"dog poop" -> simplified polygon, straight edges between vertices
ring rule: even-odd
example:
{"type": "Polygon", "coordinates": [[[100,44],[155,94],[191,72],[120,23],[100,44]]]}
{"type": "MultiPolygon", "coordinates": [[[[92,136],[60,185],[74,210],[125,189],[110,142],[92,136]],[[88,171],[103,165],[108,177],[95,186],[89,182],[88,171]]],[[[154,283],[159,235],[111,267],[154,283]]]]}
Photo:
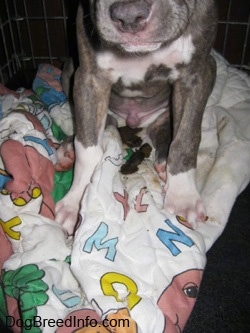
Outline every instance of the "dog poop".
{"type": "Polygon", "coordinates": [[[133,128],[133,129],[127,126],[122,126],[124,127],[119,127],[118,130],[120,134],[122,142],[127,145],[127,146],[132,148],[139,147],[140,147],[142,143],[142,139],[138,136],[136,134],[140,132],[143,129],[139,128],[133,128]]]}
{"type": "Polygon", "coordinates": [[[121,169],[121,173],[124,175],[132,174],[133,173],[137,171],[138,171],[138,167],[142,162],[144,159],[149,157],[152,150],[152,147],[147,143],[145,143],[137,150],[133,153],[131,157],[126,163],[122,165],[121,169]]]}

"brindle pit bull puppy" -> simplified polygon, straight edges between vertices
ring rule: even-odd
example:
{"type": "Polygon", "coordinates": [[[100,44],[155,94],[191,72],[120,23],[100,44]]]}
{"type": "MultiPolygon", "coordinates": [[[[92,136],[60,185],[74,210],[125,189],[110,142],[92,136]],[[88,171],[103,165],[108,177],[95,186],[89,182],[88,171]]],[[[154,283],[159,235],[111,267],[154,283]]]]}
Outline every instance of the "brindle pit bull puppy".
{"type": "Polygon", "coordinates": [[[106,122],[108,109],[115,114],[123,118],[126,124],[132,128],[147,127],[149,136],[156,150],[156,167],[161,177],[166,179],[165,209],[172,214],[180,215],[194,225],[199,221],[205,221],[206,212],[195,184],[195,174],[197,154],[201,135],[201,124],[203,112],[214,83],[216,72],[215,62],[210,55],[216,32],[217,19],[214,0],[86,0],[79,4],[77,23],[77,31],[79,58],[79,67],[75,73],[74,88],[74,102],[76,125],[76,136],[75,141],[76,157],[74,181],[70,191],[63,200],[57,204],[57,221],[63,224],[70,235],[72,233],[77,219],[81,198],[96,166],[102,156],[102,137],[106,122]]]}

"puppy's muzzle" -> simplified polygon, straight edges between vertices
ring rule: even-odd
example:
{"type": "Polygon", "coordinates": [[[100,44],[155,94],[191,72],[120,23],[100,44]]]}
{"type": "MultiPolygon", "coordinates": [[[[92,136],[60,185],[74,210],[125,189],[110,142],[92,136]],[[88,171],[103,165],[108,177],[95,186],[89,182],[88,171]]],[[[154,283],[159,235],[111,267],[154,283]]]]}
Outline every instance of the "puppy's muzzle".
{"type": "Polygon", "coordinates": [[[132,33],[136,33],[144,30],[151,11],[151,5],[141,0],[136,0],[134,1],[126,2],[118,1],[114,3],[110,6],[110,16],[112,20],[115,27],[122,32],[132,33]]]}

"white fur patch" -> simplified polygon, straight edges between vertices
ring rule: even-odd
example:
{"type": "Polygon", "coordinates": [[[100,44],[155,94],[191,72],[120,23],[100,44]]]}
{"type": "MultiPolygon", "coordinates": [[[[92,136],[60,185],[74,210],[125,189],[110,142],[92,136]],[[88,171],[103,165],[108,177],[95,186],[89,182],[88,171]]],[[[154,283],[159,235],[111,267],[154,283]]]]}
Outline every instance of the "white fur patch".
{"type": "Polygon", "coordinates": [[[180,216],[190,223],[195,227],[197,221],[204,221],[206,217],[206,213],[202,203],[200,195],[196,187],[195,180],[195,169],[192,169],[184,173],[182,173],[175,175],[171,175],[168,171],[167,176],[166,192],[165,203],[165,207],[168,212],[172,214],[180,216]]]}
{"type": "Polygon", "coordinates": [[[192,39],[190,35],[186,37],[181,37],[176,40],[167,47],[163,47],[155,51],[145,55],[138,55],[134,54],[126,55],[119,55],[109,50],[101,51],[97,53],[97,62],[100,68],[107,70],[110,74],[111,78],[114,84],[120,78],[122,79],[124,84],[128,86],[139,81],[143,81],[148,68],[152,65],[160,65],[162,64],[174,70],[172,77],[172,79],[176,79],[178,75],[175,66],[181,63],[188,64],[190,61],[195,50],[192,39]]]}
{"type": "Polygon", "coordinates": [[[147,52],[152,52],[160,48],[161,47],[161,43],[144,44],[133,45],[127,44],[123,43],[125,44],[121,44],[124,50],[131,53],[141,52],[145,51],[146,48],[147,52]]]}

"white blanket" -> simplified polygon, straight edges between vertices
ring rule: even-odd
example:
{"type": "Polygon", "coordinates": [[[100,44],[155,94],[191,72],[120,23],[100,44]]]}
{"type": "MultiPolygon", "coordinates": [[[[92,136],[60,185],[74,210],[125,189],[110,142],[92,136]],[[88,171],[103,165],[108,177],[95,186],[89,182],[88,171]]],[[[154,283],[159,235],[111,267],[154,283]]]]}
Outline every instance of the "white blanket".
{"type": "MultiPolygon", "coordinates": [[[[15,253],[4,263],[4,281],[13,281],[15,288],[10,283],[5,291],[14,294],[20,303],[24,318],[28,319],[35,315],[45,319],[61,320],[82,309],[89,309],[90,317],[104,319],[108,315],[117,313],[119,318],[132,318],[127,328],[123,331],[118,328],[118,320],[111,322],[109,328],[116,325],[116,332],[154,333],[159,332],[178,332],[183,329],[195,302],[206,261],[206,252],[220,235],[225,227],[232,207],[237,196],[247,185],[250,179],[250,79],[246,74],[228,66],[224,59],[214,53],[218,68],[216,84],[205,111],[202,129],[202,141],[200,147],[198,162],[197,182],[207,209],[208,220],[204,223],[199,223],[197,229],[193,230],[189,224],[174,216],[167,214],[163,208],[162,184],[154,170],[152,160],[147,158],[141,165],[137,173],[127,176],[122,176],[119,171],[124,153],[117,131],[109,126],[105,132],[103,158],[97,167],[83,199],[81,213],[83,220],[77,231],[73,244],[67,240],[60,226],[32,211],[32,201],[26,208],[18,209],[2,194],[0,198],[0,223],[8,231],[8,223],[12,221],[11,230],[20,237],[9,237],[15,253]],[[24,278],[25,271],[36,275],[37,284],[29,288],[32,278],[24,278]],[[40,287],[42,300],[35,302],[36,296],[40,287]],[[70,254],[72,245],[71,270],[67,258],[70,254]],[[25,304],[25,300],[30,301],[30,296],[34,302],[25,304]],[[127,315],[122,313],[125,308],[127,315]]],[[[45,321],[40,328],[44,332],[70,332],[80,325],[73,324],[69,327],[59,328],[58,322],[52,327],[45,321]]],[[[104,332],[108,332],[104,324],[97,326],[104,332]]]]}

